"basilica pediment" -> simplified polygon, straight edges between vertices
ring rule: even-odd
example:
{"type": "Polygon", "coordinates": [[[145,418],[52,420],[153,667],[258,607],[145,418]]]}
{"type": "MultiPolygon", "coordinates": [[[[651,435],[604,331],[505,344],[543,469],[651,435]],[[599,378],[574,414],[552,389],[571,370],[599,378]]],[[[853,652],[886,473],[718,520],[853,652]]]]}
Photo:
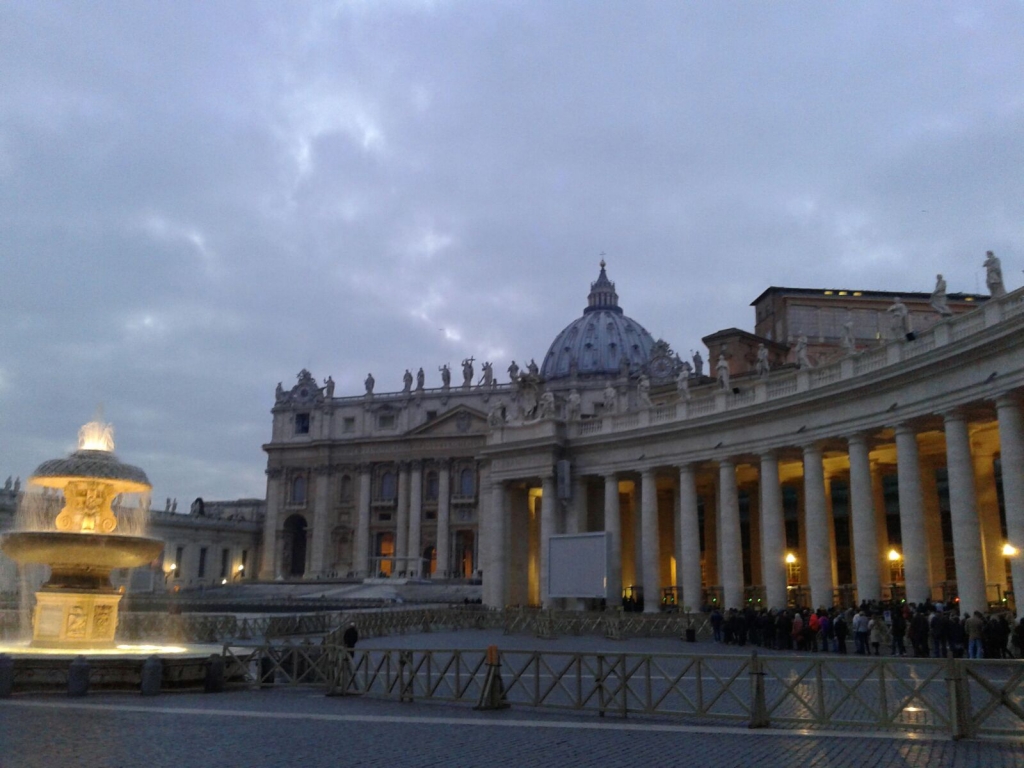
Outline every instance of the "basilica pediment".
{"type": "Polygon", "coordinates": [[[409,435],[426,436],[443,436],[484,434],[488,431],[486,415],[468,406],[459,406],[449,411],[445,412],[410,431],[409,435]]]}

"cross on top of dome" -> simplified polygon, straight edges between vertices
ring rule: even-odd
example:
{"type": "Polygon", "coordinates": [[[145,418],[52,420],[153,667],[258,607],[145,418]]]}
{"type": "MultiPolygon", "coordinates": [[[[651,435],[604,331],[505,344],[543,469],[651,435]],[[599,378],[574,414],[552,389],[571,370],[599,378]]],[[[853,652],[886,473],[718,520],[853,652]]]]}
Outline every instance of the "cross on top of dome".
{"type": "Polygon", "coordinates": [[[622,310],[618,305],[618,296],[615,290],[615,284],[608,279],[606,273],[606,263],[603,258],[600,262],[600,272],[597,280],[591,284],[591,288],[588,298],[588,305],[584,310],[584,314],[602,310],[607,310],[621,314],[622,310]]]}

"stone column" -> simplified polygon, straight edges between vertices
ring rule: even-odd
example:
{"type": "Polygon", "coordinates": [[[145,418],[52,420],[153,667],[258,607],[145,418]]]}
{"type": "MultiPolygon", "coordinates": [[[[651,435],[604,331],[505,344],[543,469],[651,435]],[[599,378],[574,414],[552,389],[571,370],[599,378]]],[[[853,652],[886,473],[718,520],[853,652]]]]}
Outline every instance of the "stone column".
{"type": "Polygon", "coordinates": [[[565,533],[586,533],[588,516],[587,499],[588,483],[584,477],[575,477],[572,482],[572,502],[567,513],[565,528],[565,533]]]}
{"type": "MultiPolygon", "coordinates": [[[[267,507],[264,524],[262,548],[261,552],[262,556],[259,571],[259,579],[265,581],[273,581],[277,575],[277,568],[276,555],[278,550],[277,541],[277,531],[283,491],[282,470],[275,468],[266,470],[267,478],[267,507]]],[[[181,563],[177,563],[179,570],[183,567],[181,563]]]]}
{"type": "Polygon", "coordinates": [[[782,492],[779,475],[778,455],[771,451],[761,455],[759,476],[762,550],[762,569],[766,592],[767,607],[782,610],[788,605],[787,587],[785,524],[783,514],[782,492]]]}
{"type": "Polygon", "coordinates": [[[313,524],[310,539],[311,550],[310,561],[310,568],[305,577],[309,579],[316,579],[321,577],[325,569],[325,563],[326,547],[329,540],[329,502],[330,498],[329,487],[331,476],[329,465],[319,465],[314,468],[315,488],[313,500],[313,524]]]}
{"type": "Polygon", "coordinates": [[[549,475],[542,478],[542,490],[540,526],[539,578],[541,603],[543,608],[548,609],[555,607],[555,601],[548,595],[549,585],[548,567],[549,547],[549,540],[551,536],[557,533],[556,525],[557,521],[556,515],[558,502],[556,483],[553,475],[549,475]]]}
{"type": "Polygon", "coordinates": [[[695,612],[701,611],[703,603],[703,595],[701,579],[700,546],[699,503],[696,487],[695,468],[692,463],[679,467],[679,485],[680,523],[677,539],[677,554],[679,579],[683,594],[680,599],[681,605],[695,612]]]}
{"type": "Polygon", "coordinates": [[[409,487],[410,483],[409,470],[409,462],[401,462],[399,466],[399,473],[397,490],[396,515],[396,542],[395,551],[397,559],[396,571],[401,572],[407,572],[409,568],[409,546],[408,531],[409,525],[409,487]]]}
{"type": "Polygon", "coordinates": [[[898,424],[895,431],[897,454],[897,468],[899,511],[906,598],[908,602],[920,603],[931,596],[931,580],[930,559],[925,528],[918,445],[915,432],[908,424],[898,424]]]}
{"type": "Polygon", "coordinates": [[[957,587],[961,612],[987,611],[987,601],[979,522],[976,508],[974,480],[969,435],[965,418],[958,410],[944,414],[946,440],[949,495],[953,542],[957,576],[957,587]]]}
{"type": "Polygon", "coordinates": [[[644,613],[656,613],[660,611],[661,598],[659,570],[659,538],[656,475],[653,469],[644,469],[641,474],[641,549],[642,557],[640,570],[644,595],[644,613]]]}
{"type": "Polygon", "coordinates": [[[439,462],[438,471],[437,541],[436,546],[437,575],[447,579],[450,575],[450,463],[447,459],[439,462]]]}
{"type": "Polygon", "coordinates": [[[808,579],[810,588],[812,608],[831,607],[834,601],[834,584],[832,576],[831,551],[827,513],[826,492],[821,448],[814,444],[803,446],[806,542],[808,579]]]}
{"type": "MultiPolygon", "coordinates": [[[[998,419],[1002,472],[1002,482],[1008,539],[1010,544],[1020,550],[1024,550],[1024,421],[1022,417],[1020,402],[1013,395],[1005,394],[996,400],[998,419]]],[[[1016,600],[1016,613],[1018,621],[1024,613],[1024,553],[1020,553],[1011,560],[1011,572],[1016,600]]]]}
{"type": "Polygon", "coordinates": [[[417,460],[411,463],[410,492],[409,535],[409,556],[416,559],[409,561],[410,576],[418,576],[423,572],[422,543],[421,529],[422,521],[422,462],[417,460]]]}
{"type": "Polygon", "coordinates": [[[621,606],[622,594],[622,557],[620,505],[618,476],[614,473],[604,476],[604,529],[609,534],[610,546],[607,589],[606,590],[608,608],[621,606]]]}
{"type": "Polygon", "coordinates": [[[866,437],[858,434],[848,437],[850,472],[850,512],[852,520],[852,536],[858,600],[879,600],[881,596],[881,581],[878,554],[878,540],[868,443],[866,437]]]}
{"type": "Polygon", "coordinates": [[[719,533],[721,545],[720,549],[722,560],[720,564],[724,608],[744,608],[742,547],[739,511],[738,491],[735,466],[731,459],[724,459],[719,462],[719,533]]]}
{"type": "Polygon", "coordinates": [[[507,603],[507,565],[506,548],[508,541],[508,514],[506,508],[506,492],[503,482],[495,482],[491,485],[490,500],[486,508],[486,515],[482,517],[483,527],[487,530],[483,540],[488,545],[486,562],[482,564],[484,583],[485,604],[492,608],[503,609],[507,603]]]}
{"type": "Polygon", "coordinates": [[[370,520],[371,498],[371,467],[367,464],[359,466],[359,487],[358,506],[353,555],[353,566],[356,576],[376,576],[376,570],[371,575],[369,566],[370,550],[370,520]]]}

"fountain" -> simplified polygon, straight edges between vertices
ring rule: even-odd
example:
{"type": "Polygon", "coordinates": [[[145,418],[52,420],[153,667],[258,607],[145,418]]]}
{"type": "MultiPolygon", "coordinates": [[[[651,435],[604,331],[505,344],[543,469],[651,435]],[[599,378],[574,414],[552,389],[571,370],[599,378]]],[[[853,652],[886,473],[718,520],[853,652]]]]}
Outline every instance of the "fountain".
{"type": "Polygon", "coordinates": [[[18,530],[0,537],[0,549],[20,565],[49,565],[50,577],[35,594],[31,647],[87,651],[114,648],[121,593],[110,584],[112,570],[137,567],[153,561],[162,552],[163,542],[141,535],[148,503],[130,504],[126,500],[133,494],[141,494],[147,499],[151,486],[142,469],[120,462],[113,452],[113,428],[97,420],[83,426],[79,433],[79,449],[66,458],[43,462],[27,483],[42,493],[43,503],[19,515],[18,530]],[[62,494],[63,507],[56,511],[62,494]]]}

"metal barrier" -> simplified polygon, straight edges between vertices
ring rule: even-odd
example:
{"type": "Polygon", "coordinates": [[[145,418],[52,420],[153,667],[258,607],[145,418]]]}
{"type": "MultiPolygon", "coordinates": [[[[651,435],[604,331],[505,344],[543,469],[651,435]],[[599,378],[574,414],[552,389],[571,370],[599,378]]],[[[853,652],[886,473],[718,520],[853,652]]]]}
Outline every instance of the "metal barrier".
{"type": "Polygon", "coordinates": [[[903,659],[821,656],[705,655],[507,651],[496,653],[491,663],[485,650],[347,649],[338,645],[298,645],[246,647],[225,646],[226,672],[251,686],[318,685],[335,695],[364,695],[408,701],[484,702],[491,693],[492,679],[497,674],[501,706],[525,706],[623,716],[663,716],[746,724],[750,727],[817,728],[947,733],[956,738],[980,736],[1024,736],[1024,662],[971,660],[903,659]]]}

